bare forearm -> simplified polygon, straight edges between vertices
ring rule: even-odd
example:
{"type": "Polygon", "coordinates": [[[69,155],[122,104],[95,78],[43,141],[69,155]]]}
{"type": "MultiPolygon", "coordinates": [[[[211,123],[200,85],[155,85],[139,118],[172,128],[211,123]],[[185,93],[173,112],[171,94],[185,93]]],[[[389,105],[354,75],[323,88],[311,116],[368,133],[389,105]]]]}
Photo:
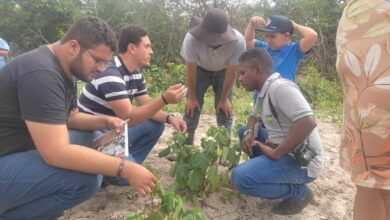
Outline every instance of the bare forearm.
{"type": "Polygon", "coordinates": [[[109,176],[115,176],[120,163],[120,158],[108,156],[90,148],[78,145],[69,145],[63,147],[56,153],[52,153],[50,157],[47,157],[47,163],[53,166],[76,171],[95,174],[101,174],[109,176]]]}
{"type": "Polygon", "coordinates": [[[5,57],[8,55],[8,50],[4,50],[0,49],[0,56],[5,57]]]}
{"type": "Polygon", "coordinates": [[[235,80],[235,75],[236,67],[232,66],[229,66],[226,71],[226,73],[224,81],[222,93],[221,98],[221,100],[227,100],[229,95],[229,93],[233,87],[235,80]]]}
{"type": "Polygon", "coordinates": [[[255,26],[251,20],[250,20],[247,25],[247,26],[245,30],[244,36],[246,43],[247,48],[249,49],[254,47],[255,35],[255,26]]]}
{"type": "Polygon", "coordinates": [[[295,30],[300,34],[302,38],[307,37],[312,37],[317,36],[317,32],[312,29],[312,28],[298,24],[294,22],[293,25],[294,26],[294,30],[295,30]]]}
{"type": "Polygon", "coordinates": [[[256,124],[258,120],[254,117],[253,116],[249,116],[248,118],[247,125],[247,129],[252,129],[250,130],[254,131],[255,124],[256,124]]]}
{"type": "Polygon", "coordinates": [[[196,72],[197,64],[188,62],[186,62],[186,85],[188,89],[188,98],[191,99],[197,99],[196,94],[196,72]]]}
{"type": "Polygon", "coordinates": [[[158,116],[162,114],[163,113],[160,113],[165,104],[161,96],[146,104],[132,109],[129,113],[128,117],[127,117],[129,120],[128,125],[130,126],[134,126],[143,122],[151,118],[158,121],[162,121],[159,119],[163,117],[164,116],[158,116]]]}
{"type": "Polygon", "coordinates": [[[111,117],[109,116],[98,116],[92,115],[85,113],[80,112],[76,112],[76,113],[71,114],[67,122],[67,127],[69,128],[87,131],[103,130],[109,128],[109,126],[107,122],[107,117],[111,117]]]}
{"type": "Polygon", "coordinates": [[[308,27],[301,25],[298,24],[294,22],[293,25],[294,25],[294,29],[301,35],[300,46],[301,50],[303,53],[307,53],[315,44],[317,40],[317,33],[312,29],[308,27]]]}
{"type": "Polygon", "coordinates": [[[280,144],[278,148],[276,148],[275,153],[276,154],[278,158],[280,158],[306,139],[310,134],[316,126],[316,123],[312,116],[306,116],[294,122],[293,126],[291,127],[287,136],[285,140],[280,144]]]}

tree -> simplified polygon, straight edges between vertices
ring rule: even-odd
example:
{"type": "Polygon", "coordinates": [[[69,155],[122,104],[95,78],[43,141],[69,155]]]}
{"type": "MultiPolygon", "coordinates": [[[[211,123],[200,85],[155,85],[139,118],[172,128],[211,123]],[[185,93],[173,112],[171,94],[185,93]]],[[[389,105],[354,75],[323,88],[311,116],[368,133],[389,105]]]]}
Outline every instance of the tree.
{"type": "Polygon", "coordinates": [[[3,36],[12,43],[12,55],[14,56],[18,54],[35,48],[40,45],[53,42],[61,38],[68,27],[72,23],[80,16],[80,1],[76,0],[36,0],[32,1],[28,0],[16,0],[12,1],[6,0],[0,0],[1,7],[0,12],[2,19],[0,23],[1,36],[3,36]]]}

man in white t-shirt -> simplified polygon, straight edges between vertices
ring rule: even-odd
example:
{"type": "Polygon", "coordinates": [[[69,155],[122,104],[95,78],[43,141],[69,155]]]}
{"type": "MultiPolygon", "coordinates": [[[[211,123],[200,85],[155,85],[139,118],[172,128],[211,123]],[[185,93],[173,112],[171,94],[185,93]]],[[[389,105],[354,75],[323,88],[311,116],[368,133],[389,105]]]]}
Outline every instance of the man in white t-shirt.
{"type": "Polygon", "coordinates": [[[322,171],[324,162],[323,149],[312,110],[296,84],[292,81],[282,78],[279,73],[272,73],[272,62],[270,57],[264,49],[251,49],[241,55],[239,62],[239,81],[248,92],[257,89],[260,93],[252,112],[248,119],[247,127],[242,142],[242,149],[252,158],[237,166],[233,171],[231,176],[233,185],[242,193],[266,199],[282,199],[283,201],[271,209],[274,214],[288,215],[300,213],[313,199],[313,194],[306,184],[318,178],[322,171]],[[255,140],[254,135],[254,126],[261,119],[268,132],[268,140],[262,143],[255,140]]]}
{"type": "Polygon", "coordinates": [[[188,95],[185,107],[185,114],[184,118],[187,123],[188,133],[187,144],[193,144],[195,130],[197,128],[202,107],[204,102],[204,95],[209,86],[213,87],[215,95],[215,99],[214,103],[217,115],[217,122],[218,126],[225,126],[230,133],[232,124],[232,89],[235,82],[235,74],[239,56],[246,50],[245,40],[242,34],[230,26],[229,22],[229,18],[225,11],[213,8],[209,10],[203,18],[193,18],[190,24],[192,27],[186,35],[183,42],[180,55],[184,58],[186,66],[186,81],[188,89],[188,95]]]}

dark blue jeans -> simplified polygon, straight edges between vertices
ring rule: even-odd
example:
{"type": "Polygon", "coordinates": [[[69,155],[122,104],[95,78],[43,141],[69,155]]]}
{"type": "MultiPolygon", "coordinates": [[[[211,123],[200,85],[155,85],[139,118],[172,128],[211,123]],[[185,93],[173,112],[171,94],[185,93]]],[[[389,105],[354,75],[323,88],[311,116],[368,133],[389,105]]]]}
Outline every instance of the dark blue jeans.
{"type": "MultiPolygon", "coordinates": [[[[37,150],[31,150],[26,152],[16,153],[0,157],[0,219],[18,219],[39,220],[52,219],[62,215],[63,211],[83,202],[87,200],[95,194],[99,190],[102,179],[101,175],[88,174],[49,166],[43,161],[37,150]]],[[[84,145],[80,138],[71,138],[71,143],[76,144],[84,145]]],[[[91,132],[84,132],[89,134],[90,139],[83,139],[87,142],[92,140],[91,132]]]]}
{"type": "MultiPolygon", "coordinates": [[[[62,215],[63,211],[83,202],[87,200],[99,191],[102,181],[102,176],[78,172],[52,167],[47,165],[36,150],[25,151],[27,152],[16,153],[0,157],[0,219],[18,219],[39,220],[52,219],[62,215]]],[[[164,129],[164,124],[152,121],[148,121],[129,129],[129,143],[130,147],[129,151],[130,155],[127,159],[138,163],[142,163],[161,135],[164,129]]],[[[93,139],[101,134],[101,132],[87,132],[69,129],[69,134],[71,143],[86,146],[90,146],[93,139]]],[[[113,184],[128,185],[127,181],[121,178],[111,177],[107,181],[113,184]]]]}
{"type": "MultiPolygon", "coordinates": [[[[263,127],[261,127],[258,129],[258,133],[255,139],[256,140],[260,142],[265,142],[268,138],[268,134],[267,130],[263,127]]],[[[241,128],[240,126],[238,133],[240,141],[241,142],[243,138],[243,135],[247,128],[246,126],[242,126],[241,128]]],[[[253,153],[254,154],[249,157],[255,157],[261,155],[260,149],[256,147],[253,147],[252,151],[253,153]]]]}
{"type": "Polygon", "coordinates": [[[308,188],[306,184],[313,181],[315,179],[307,175],[307,170],[298,165],[295,160],[291,155],[287,154],[278,160],[273,160],[263,155],[255,157],[242,163],[232,171],[231,178],[233,186],[242,193],[249,195],[266,199],[280,199],[294,201],[303,198],[307,192],[308,188]]]}
{"type": "MultiPolygon", "coordinates": [[[[128,132],[129,156],[125,159],[141,164],[142,164],[145,159],[159,139],[163,132],[165,127],[164,123],[157,122],[152,120],[148,120],[144,122],[133,127],[128,127],[128,132]]],[[[129,185],[126,179],[118,177],[104,177],[104,184],[121,185],[129,185]]]]}
{"type": "MultiPolygon", "coordinates": [[[[287,154],[278,160],[273,160],[263,155],[259,148],[255,147],[254,146],[252,158],[242,163],[233,170],[231,176],[233,186],[242,193],[249,195],[266,199],[280,199],[292,201],[303,198],[309,188],[305,185],[315,179],[314,178],[307,176],[307,169],[300,167],[291,155],[287,154]]],[[[257,140],[264,143],[268,136],[266,129],[262,127],[259,131],[257,140]]],[[[242,141],[244,131],[246,130],[246,126],[242,126],[239,131],[239,137],[242,141]]]]}
{"type": "MultiPolygon", "coordinates": [[[[196,73],[196,94],[201,110],[204,103],[204,96],[209,86],[212,86],[215,94],[214,103],[215,108],[221,98],[226,71],[227,70],[215,71],[208,71],[198,66],[196,73]]],[[[192,118],[185,113],[184,118],[187,124],[187,128],[189,133],[194,133],[198,125],[200,117],[201,112],[196,109],[192,118]]],[[[217,123],[218,126],[225,126],[229,132],[231,132],[232,124],[232,117],[226,117],[223,111],[219,111],[219,113],[216,113],[217,123]]],[[[229,93],[229,101],[232,102],[232,90],[229,93]]]]}

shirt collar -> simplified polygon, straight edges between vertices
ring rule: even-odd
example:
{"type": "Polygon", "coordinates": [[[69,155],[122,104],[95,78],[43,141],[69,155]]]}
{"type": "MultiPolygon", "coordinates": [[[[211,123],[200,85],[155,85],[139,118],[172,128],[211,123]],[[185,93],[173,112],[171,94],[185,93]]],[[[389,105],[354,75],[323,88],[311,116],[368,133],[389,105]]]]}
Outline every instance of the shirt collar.
{"type": "Polygon", "coordinates": [[[273,81],[281,77],[279,73],[277,72],[276,72],[272,74],[268,77],[263,86],[258,97],[259,98],[263,98],[266,92],[267,90],[268,92],[268,88],[273,81]]]}

